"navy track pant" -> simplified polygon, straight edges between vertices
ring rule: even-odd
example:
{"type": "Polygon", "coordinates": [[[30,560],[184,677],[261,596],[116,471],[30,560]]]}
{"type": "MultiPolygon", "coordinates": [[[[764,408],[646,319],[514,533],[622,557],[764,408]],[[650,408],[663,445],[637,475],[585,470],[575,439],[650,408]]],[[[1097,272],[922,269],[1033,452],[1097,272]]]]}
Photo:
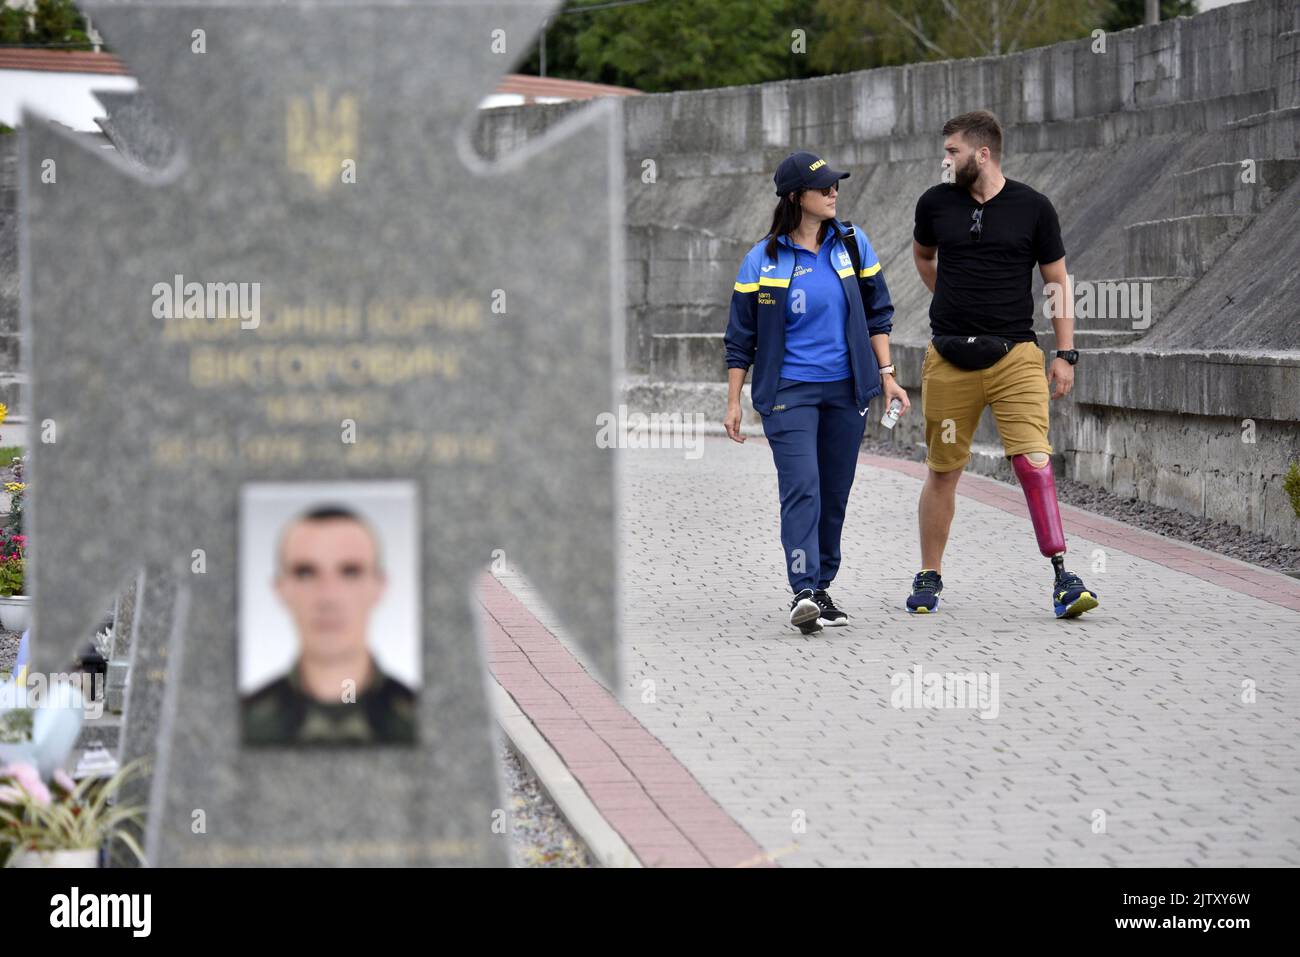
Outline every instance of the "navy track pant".
{"type": "Polygon", "coordinates": [[[829,382],[803,382],[781,379],[772,412],[762,419],[777,471],[781,505],[781,535],[790,585],[795,593],[807,588],[827,588],[834,579],[840,564],[841,530],[866,423],[856,406],[853,378],[829,382]]]}

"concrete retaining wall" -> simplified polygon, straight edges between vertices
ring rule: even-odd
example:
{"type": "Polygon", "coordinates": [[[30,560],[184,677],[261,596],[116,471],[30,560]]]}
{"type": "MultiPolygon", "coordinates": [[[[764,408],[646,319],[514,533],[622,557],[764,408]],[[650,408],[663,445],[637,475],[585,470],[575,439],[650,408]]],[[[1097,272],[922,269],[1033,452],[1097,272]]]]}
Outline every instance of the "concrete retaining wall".
{"type": "MultiPolygon", "coordinates": [[[[841,216],[864,226],[881,259],[897,308],[894,339],[901,379],[919,401],[919,363],[928,334],[928,294],[915,274],[910,251],[915,198],[938,179],[942,122],[956,113],[982,106],[996,111],[1006,127],[1006,173],[1048,194],[1060,213],[1070,270],[1077,281],[1149,281],[1155,307],[1146,326],[1129,316],[1079,318],[1077,343],[1086,350],[1074,397],[1054,405],[1053,436],[1061,472],[1128,494],[1243,525],[1285,541],[1300,542],[1300,523],[1282,505],[1280,478],[1300,449],[1300,310],[1300,217],[1300,79],[1300,6],[1286,0],[1259,0],[1105,37],[1104,52],[1091,38],[1004,57],[912,65],[805,80],[629,98],[626,102],[628,331],[626,361],[638,401],[672,406],[687,397],[713,409],[724,374],[720,340],[735,270],[744,252],[765,234],[774,203],[770,172],[792,149],[809,148],[852,173],[840,197],[841,216]],[[1246,418],[1259,423],[1257,443],[1218,455],[1246,418]],[[1254,182],[1242,182],[1243,161],[1254,162],[1254,182]]],[[[490,157],[540,133],[577,104],[489,110],[477,129],[479,149],[490,157]]],[[[981,426],[975,469],[1009,475],[990,420],[981,426]]],[[[919,415],[896,429],[895,442],[922,442],[919,415]]],[[[1051,349],[1050,322],[1039,320],[1043,348],[1051,349]]]]}

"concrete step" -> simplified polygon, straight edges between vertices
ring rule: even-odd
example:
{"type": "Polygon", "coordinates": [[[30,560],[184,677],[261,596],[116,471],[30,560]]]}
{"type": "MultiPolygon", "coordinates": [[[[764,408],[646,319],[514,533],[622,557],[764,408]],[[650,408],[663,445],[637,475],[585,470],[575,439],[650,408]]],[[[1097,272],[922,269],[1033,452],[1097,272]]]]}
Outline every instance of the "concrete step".
{"type": "MultiPolygon", "coordinates": [[[[1300,28],[1280,32],[1275,49],[1275,85],[1279,104],[1285,106],[1300,105],[1300,28]]],[[[1296,5],[1293,11],[1297,24],[1300,24],[1300,5],[1296,5]]]]}
{"type": "MultiPolygon", "coordinates": [[[[1007,458],[1003,447],[997,439],[996,431],[993,436],[994,441],[981,441],[985,438],[978,430],[971,446],[971,461],[968,467],[971,471],[1013,483],[1017,481],[1011,463],[1007,458]]],[[[919,441],[917,446],[923,453],[926,447],[924,441],[919,441]]]]}
{"type": "MultiPolygon", "coordinates": [[[[1128,345],[1144,336],[1145,330],[1121,329],[1075,329],[1073,338],[1075,347],[1080,350],[1087,350],[1128,345]]],[[[1039,335],[1039,344],[1050,361],[1056,348],[1054,332],[1039,335]]]]}
{"type": "MultiPolygon", "coordinates": [[[[625,376],[620,393],[620,402],[626,406],[628,414],[680,414],[685,422],[694,423],[702,416],[702,434],[724,434],[722,423],[726,410],[727,384],[723,382],[655,381],[646,376],[625,376]]],[[[892,431],[879,423],[885,410],[882,396],[873,399],[866,416],[866,437],[878,441],[890,442],[915,454],[916,443],[924,437],[924,425],[917,393],[913,393],[914,409],[892,431]]],[[[759,437],[763,435],[762,417],[752,408],[751,390],[748,382],[741,387],[742,426],[746,435],[759,437]]],[[[976,438],[994,445],[1001,443],[987,409],[976,438]]]]}
{"type": "Polygon", "coordinates": [[[21,412],[27,389],[27,381],[26,376],[16,373],[0,373],[0,399],[14,415],[21,412]]]}
{"type": "Polygon", "coordinates": [[[986,443],[976,441],[972,443],[970,469],[976,473],[997,478],[1009,482],[1016,483],[1014,470],[1000,442],[986,443]]]}
{"type": "Polygon", "coordinates": [[[1176,189],[1174,212],[1176,216],[1199,214],[1249,214],[1261,212],[1300,174],[1300,159],[1256,159],[1234,162],[1216,163],[1183,172],[1174,177],[1176,189]],[[1253,182],[1242,181],[1247,176],[1253,177],[1253,182]]]}
{"type": "MultiPolygon", "coordinates": [[[[1116,102],[1116,112],[1078,116],[1072,119],[1059,121],[1044,120],[1023,122],[1009,126],[1006,131],[1006,153],[1018,156],[1034,153],[1076,149],[1108,149],[1118,144],[1159,136],[1217,131],[1230,121],[1270,110],[1276,105],[1272,89],[1261,89],[1241,93],[1198,99],[1185,99],[1159,105],[1146,104],[1139,108],[1123,108],[1116,102]]],[[[859,155],[860,164],[889,159],[928,158],[933,155],[933,143],[920,136],[915,150],[879,157],[859,155]]],[[[1234,155],[1256,155],[1247,152],[1234,155]]],[[[1226,160],[1232,156],[1215,157],[1226,160]]]]}
{"type": "Polygon", "coordinates": [[[711,303],[684,304],[660,302],[627,304],[625,339],[627,368],[631,371],[644,374],[649,372],[649,361],[652,350],[652,336],[660,334],[695,333],[722,333],[726,327],[728,316],[728,303],[720,300],[711,303]]]}
{"type": "Polygon", "coordinates": [[[1224,135],[1217,141],[1208,158],[1212,161],[1230,162],[1240,157],[1293,158],[1300,157],[1300,106],[1287,106],[1250,115],[1225,123],[1222,129],[1224,135]]]}
{"type": "MultiPolygon", "coordinates": [[[[725,385],[728,373],[725,365],[724,332],[655,334],[651,338],[651,362],[646,381],[678,383],[716,383],[725,385]]],[[[895,343],[893,358],[899,369],[898,380],[906,385],[919,385],[921,363],[925,350],[925,345],[911,346],[904,343],[895,343]]],[[[1174,279],[1178,277],[1158,277],[1174,279]]]]}
{"type": "Polygon", "coordinates": [[[625,254],[630,268],[635,270],[629,277],[628,302],[646,301],[691,304],[728,301],[736,275],[736,266],[752,244],[716,235],[710,231],[685,227],[668,227],[633,225],[627,231],[625,254]]]}
{"type": "Polygon", "coordinates": [[[1201,276],[1247,226],[1253,217],[1248,215],[1191,215],[1137,223],[1125,227],[1126,243],[1126,272],[1134,276],[1201,276]]]}
{"type": "Polygon", "coordinates": [[[0,332],[0,369],[16,369],[20,366],[21,352],[21,336],[17,333],[0,332]]]}
{"type": "MultiPolygon", "coordinates": [[[[657,381],[645,376],[627,376],[621,388],[621,401],[628,407],[629,413],[638,412],[649,415],[653,413],[693,415],[702,414],[707,424],[720,426],[726,412],[727,386],[726,382],[657,381]]],[[[761,435],[761,418],[751,405],[750,384],[742,385],[741,405],[743,426],[755,428],[761,435]]]]}
{"type": "Polygon", "coordinates": [[[726,382],[727,372],[724,355],[723,332],[711,333],[687,333],[655,334],[651,338],[650,378],[658,381],[726,382]]]}

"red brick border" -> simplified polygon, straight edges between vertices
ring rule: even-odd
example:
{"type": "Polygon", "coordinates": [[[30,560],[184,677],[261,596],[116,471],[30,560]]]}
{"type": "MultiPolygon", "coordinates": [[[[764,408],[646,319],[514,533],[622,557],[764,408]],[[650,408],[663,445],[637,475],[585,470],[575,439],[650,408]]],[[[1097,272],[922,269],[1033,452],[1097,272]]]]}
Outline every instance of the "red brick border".
{"type": "MultiPolygon", "coordinates": [[[[1062,503],[1061,512],[1067,534],[1074,532],[1097,542],[1228,589],[1300,612],[1300,582],[1285,575],[1232,559],[1062,503]]],[[[979,474],[966,472],[958,485],[959,494],[1030,521],[1028,511],[1020,488],[979,474]]],[[[858,461],[872,466],[899,472],[924,481],[928,470],[924,463],[863,453],[858,461]]]]}
{"type": "Polygon", "coordinates": [[[478,600],[484,610],[489,666],[499,682],[553,748],[605,818],[645,866],[699,867],[710,866],[773,866],[762,849],[720,805],[716,803],[672,753],[591,676],[554,635],[540,623],[512,593],[488,574],[479,581],[478,600]]]}

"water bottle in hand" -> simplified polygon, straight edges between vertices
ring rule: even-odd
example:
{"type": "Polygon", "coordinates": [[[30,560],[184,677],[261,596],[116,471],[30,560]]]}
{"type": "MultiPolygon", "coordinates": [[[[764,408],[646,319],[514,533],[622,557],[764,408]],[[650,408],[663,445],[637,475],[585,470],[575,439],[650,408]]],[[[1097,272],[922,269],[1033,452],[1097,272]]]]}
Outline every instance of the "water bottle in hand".
{"type": "Polygon", "coordinates": [[[881,424],[888,429],[892,429],[900,419],[902,408],[902,400],[895,398],[891,400],[887,410],[881,420],[881,424]]]}

